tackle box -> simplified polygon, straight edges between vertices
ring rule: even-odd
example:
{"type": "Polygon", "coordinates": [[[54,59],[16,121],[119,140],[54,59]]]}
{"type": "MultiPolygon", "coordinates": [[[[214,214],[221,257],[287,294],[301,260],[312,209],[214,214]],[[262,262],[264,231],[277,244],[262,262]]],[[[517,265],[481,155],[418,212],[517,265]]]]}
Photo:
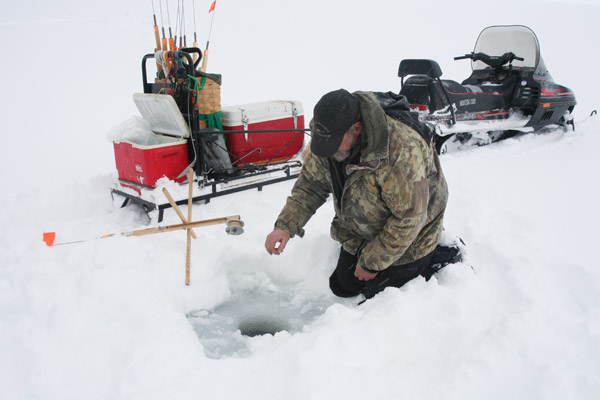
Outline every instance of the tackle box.
{"type": "Polygon", "coordinates": [[[232,106],[222,107],[222,122],[224,131],[250,131],[242,133],[225,133],[226,146],[231,155],[231,160],[234,165],[239,166],[246,164],[261,164],[269,162],[284,162],[294,157],[302,149],[304,138],[304,131],[289,131],[296,129],[304,129],[304,113],[301,101],[276,100],[232,106]],[[251,132],[266,130],[272,132],[251,132]]]}
{"type": "Polygon", "coordinates": [[[128,182],[147,187],[154,187],[160,178],[166,177],[179,183],[183,182],[187,179],[186,175],[180,176],[189,164],[187,140],[190,134],[190,130],[175,102],[174,98],[169,95],[147,94],[135,93],[134,101],[143,118],[150,123],[152,132],[146,140],[130,140],[126,139],[113,142],[117,171],[122,186],[129,187],[128,182]]]}

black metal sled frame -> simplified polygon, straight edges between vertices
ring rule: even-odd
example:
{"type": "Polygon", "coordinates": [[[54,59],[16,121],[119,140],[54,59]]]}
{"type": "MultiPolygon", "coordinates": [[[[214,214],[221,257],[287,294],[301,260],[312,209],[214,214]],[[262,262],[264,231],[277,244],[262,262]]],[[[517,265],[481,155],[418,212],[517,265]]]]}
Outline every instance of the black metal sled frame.
{"type": "MultiPolygon", "coordinates": [[[[206,182],[198,181],[200,188],[211,187],[210,193],[200,195],[192,198],[192,202],[196,202],[205,201],[207,204],[213,198],[257,188],[259,192],[265,186],[297,178],[299,176],[299,172],[292,173],[292,168],[300,168],[302,164],[298,161],[291,161],[277,168],[273,168],[232,178],[216,180],[206,182]],[[236,187],[227,188],[223,190],[218,190],[218,185],[257,176],[273,173],[282,171],[285,176],[257,182],[242,184],[236,187]]],[[[144,210],[147,213],[158,209],[158,223],[162,222],[164,214],[164,210],[172,207],[170,203],[157,204],[119,189],[112,188],[111,195],[114,201],[114,195],[116,194],[124,198],[121,208],[127,206],[130,202],[140,205],[144,210]]],[[[124,180],[123,184],[143,190],[154,190],[155,188],[144,187],[124,180]]],[[[189,199],[183,199],[174,202],[178,205],[186,205],[189,199]]]]}

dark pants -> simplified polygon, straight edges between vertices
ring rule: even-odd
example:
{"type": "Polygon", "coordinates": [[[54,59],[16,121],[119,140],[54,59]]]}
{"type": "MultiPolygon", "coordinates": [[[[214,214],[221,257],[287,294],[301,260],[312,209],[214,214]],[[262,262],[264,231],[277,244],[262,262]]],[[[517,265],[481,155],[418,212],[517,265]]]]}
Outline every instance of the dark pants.
{"type": "Polygon", "coordinates": [[[336,268],[330,278],[330,288],[335,295],[341,297],[352,297],[362,293],[368,300],[387,287],[400,287],[415,278],[421,275],[426,277],[430,267],[433,253],[413,262],[407,264],[395,266],[391,266],[377,274],[375,278],[369,281],[362,281],[356,278],[354,274],[357,262],[357,257],[347,252],[342,247],[336,268]]]}

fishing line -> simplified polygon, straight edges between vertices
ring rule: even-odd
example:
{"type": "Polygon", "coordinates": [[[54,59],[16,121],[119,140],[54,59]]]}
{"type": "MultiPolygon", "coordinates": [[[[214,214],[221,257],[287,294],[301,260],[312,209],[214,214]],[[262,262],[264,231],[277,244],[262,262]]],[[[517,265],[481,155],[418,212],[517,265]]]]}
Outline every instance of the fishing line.
{"type": "Polygon", "coordinates": [[[176,46],[177,44],[177,38],[180,37],[180,5],[178,0],[177,5],[177,11],[175,27],[175,38],[174,42],[176,46]]]}
{"type": "MultiPolygon", "coordinates": [[[[152,0],[153,19],[154,23],[154,32],[155,40],[156,44],[155,53],[160,51],[162,47],[161,44],[160,34],[156,16],[154,1],[152,0]]],[[[160,72],[162,68],[162,66],[158,65],[157,67],[159,71],[156,72],[160,72]]]]}
{"type": "Polygon", "coordinates": [[[164,21],[162,7],[162,0],[159,0],[160,13],[161,17],[161,27],[163,38],[163,48],[164,46],[165,48],[162,49],[165,51],[167,50],[166,45],[165,47],[166,42],[166,37],[164,25],[164,21]]]}
{"type": "Polygon", "coordinates": [[[186,30],[185,15],[185,11],[184,0],[181,0],[182,14],[182,20],[183,40],[183,47],[187,47],[187,39],[186,30]]]}
{"type": "Polygon", "coordinates": [[[195,0],[192,0],[193,10],[193,17],[194,35],[194,47],[197,47],[197,36],[196,31],[197,33],[196,26],[196,19],[195,14],[196,16],[195,9],[195,0]]]}
{"type": "MultiPolygon", "coordinates": [[[[209,30],[208,38],[207,43],[207,50],[208,48],[208,44],[210,41],[211,34],[214,20],[214,18],[216,11],[216,6],[212,11],[211,22],[209,30]]],[[[215,3],[216,5],[216,0],[215,3]]]]}
{"type": "Polygon", "coordinates": [[[168,21],[170,33],[171,35],[171,32],[170,27],[171,29],[170,15],[168,3],[168,0],[164,0],[166,1],[167,13],[168,17],[168,21]]]}
{"type": "Polygon", "coordinates": [[[179,32],[179,46],[182,47],[183,27],[183,6],[182,1],[178,1],[178,15],[177,17],[178,21],[177,21],[179,29],[178,34],[179,32]]]}
{"type": "Polygon", "coordinates": [[[278,289],[277,294],[277,320],[280,325],[281,323],[281,287],[280,289],[281,281],[281,275],[280,260],[280,256],[278,256],[277,259],[277,266],[276,277],[278,289]]]}
{"type": "Polygon", "coordinates": [[[174,44],[174,43],[171,26],[170,15],[168,3],[168,0],[164,0],[166,1],[168,19],[169,37],[170,50],[173,50],[174,44]]]}
{"type": "Polygon", "coordinates": [[[164,34],[164,23],[162,7],[162,0],[159,0],[159,4],[161,19],[161,26],[163,29],[163,36],[164,34]]]}

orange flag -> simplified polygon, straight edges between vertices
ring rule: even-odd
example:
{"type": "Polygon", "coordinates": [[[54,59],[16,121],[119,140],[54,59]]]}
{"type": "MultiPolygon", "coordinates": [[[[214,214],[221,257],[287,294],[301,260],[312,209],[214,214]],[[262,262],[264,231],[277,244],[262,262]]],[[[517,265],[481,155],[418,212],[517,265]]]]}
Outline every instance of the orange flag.
{"type": "Polygon", "coordinates": [[[55,232],[46,232],[48,233],[43,233],[43,241],[48,245],[46,246],[51,246],[54,244],[55,236],[55,232]]]}
{"type": "Polygon", "coordinates": [[[208,13],[210,14],[211,12],[215,10],[216,4],[216,0],[214,0],[210,8],[208,13]]]}

